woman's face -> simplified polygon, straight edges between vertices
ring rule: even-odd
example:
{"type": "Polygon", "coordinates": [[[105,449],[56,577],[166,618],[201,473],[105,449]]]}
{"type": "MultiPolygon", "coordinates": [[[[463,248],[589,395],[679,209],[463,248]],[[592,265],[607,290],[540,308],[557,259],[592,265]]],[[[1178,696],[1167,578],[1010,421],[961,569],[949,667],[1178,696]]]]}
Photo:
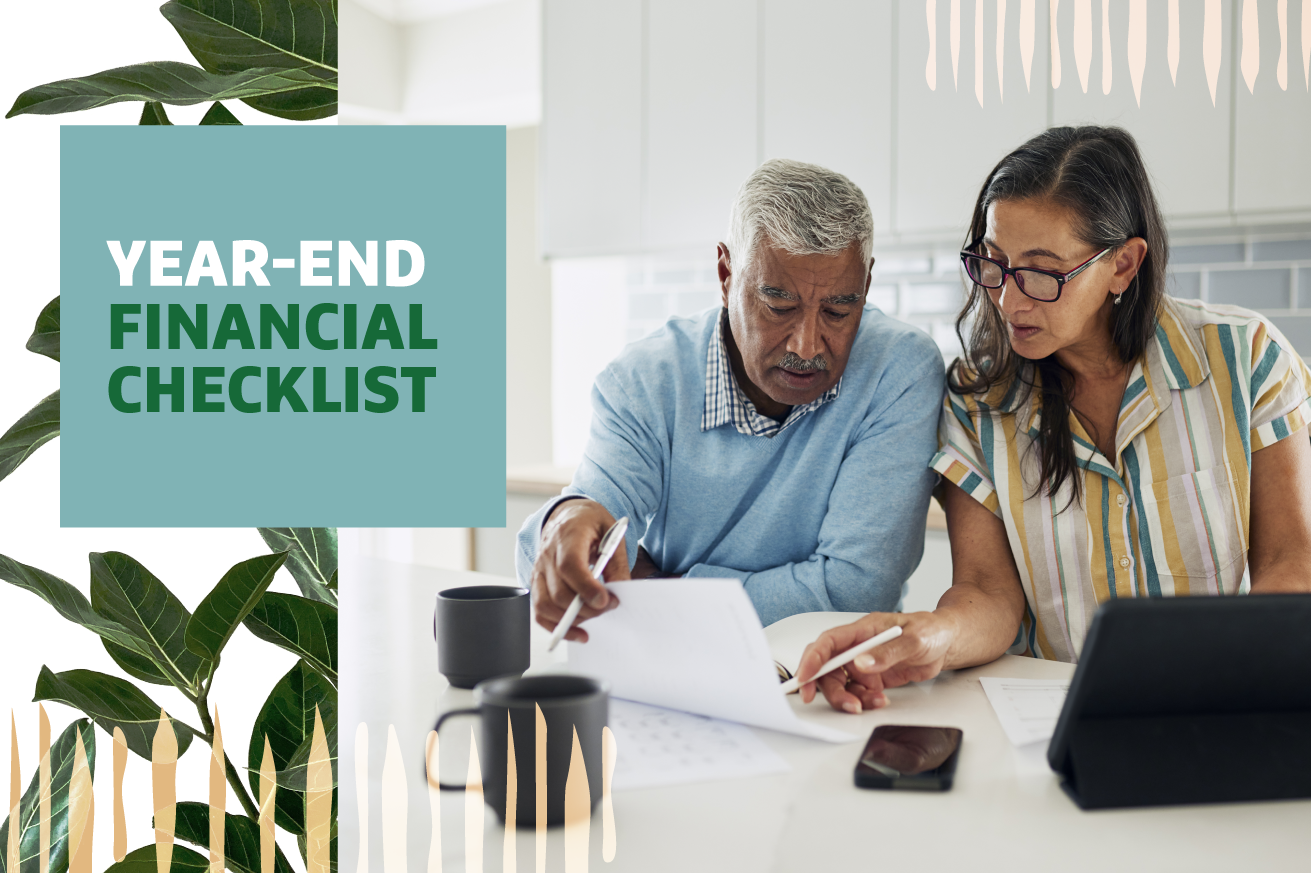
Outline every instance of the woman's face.
{"type": "MultiPolygon", "coordinates": [[[[1102,356],[1111,346],[1111,317],[1115,296],[1126,287],[1147,249],[1140,238],[1119,250],[1108,253],[1064,285],[1058,300],[1046,303],[1026,297],[1016,285],[1014,276],[1007,276],[1002,288],[988,290],[989,296],[1006,323],[1012,349],[1023,358],[1037,360],[1064,350],[1102,356]]],[[[1060,273],[1070,272],[1099,252],[1075,236],[1069,211],[1044,200],[997,201],[988,208],[984,254],[1011,267],[1029,267],[1060,273]]]]}

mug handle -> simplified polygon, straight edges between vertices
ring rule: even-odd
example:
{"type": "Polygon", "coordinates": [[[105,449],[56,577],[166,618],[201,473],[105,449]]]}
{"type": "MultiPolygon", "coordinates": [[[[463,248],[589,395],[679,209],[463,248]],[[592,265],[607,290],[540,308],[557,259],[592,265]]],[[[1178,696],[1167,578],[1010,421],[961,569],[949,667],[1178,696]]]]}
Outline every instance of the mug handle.
{"type": "MultiPolygon", "coordinates": [[[[442,725],[448,718],[461,715],[480,715],[480,709],[476,708],[468,708],[464,709],[451,710],[444,713],[439,717],[432,731],[439,733],[442,725]]],[[[438,786],[440,790],[447,791],[466,791],[466,786],[462,784],[450,784],[438,782],[438,786]]]]}

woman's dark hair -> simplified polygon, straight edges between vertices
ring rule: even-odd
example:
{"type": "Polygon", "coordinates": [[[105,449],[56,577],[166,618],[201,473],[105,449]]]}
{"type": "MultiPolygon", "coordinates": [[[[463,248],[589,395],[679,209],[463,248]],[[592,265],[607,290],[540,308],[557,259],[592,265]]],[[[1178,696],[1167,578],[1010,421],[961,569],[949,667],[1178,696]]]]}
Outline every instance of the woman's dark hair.
{"type": "MultiPolygon", "coordinates": [[[[1056,127],[1039,134],[1002,159],[989,174],[979,194],[965,243],[967,247],[986,236],[988,207],[999,201],[1039,200],[1064,208],[1074,221],[1073,234],[1095,250],[1119,247],[1135,236],[1146,240],[1147,252],[1134,281],[1112,313],[1112,342],[1122,362],[1139,360],[1153,337],[1164,291],[1168,247],[1167,234],[1147,172],[1134,138],[1120,127],[1056,127]]],[[[1082,490],[1069,424],[1074,378],[1053,356],[1030,362],[1011,351],[1005,319],[991,301],[986,289],[971,282],[968,298],[955,324],[965,355],[952,363],[947,384],[955,394],[983,394],[1000,385],[1009,388],[1017,378],[1031,392],[1036,370],[1042,403],[1038,444],[1041,478],[1035,491],[1055,496],[1068,478],[1074,483],[1070,501],[1081,499],[1082,490]]]]}

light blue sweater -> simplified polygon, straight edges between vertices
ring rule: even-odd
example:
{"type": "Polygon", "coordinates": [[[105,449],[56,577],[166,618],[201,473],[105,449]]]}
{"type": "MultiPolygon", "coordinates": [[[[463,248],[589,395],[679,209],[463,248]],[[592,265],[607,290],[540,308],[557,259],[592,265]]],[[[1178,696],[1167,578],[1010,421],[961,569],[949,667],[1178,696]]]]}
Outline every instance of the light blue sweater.
{"type": "Polygon", "coordinates": [[[713,340],[718,308],[691,318],[674,318],[654,334],[631,344],[597,377],[592,394],[593,416],[586,453],[569,487],[526,521],[518,536],[517,571],[521,584],[528,585],[544,517],[565,495],[584,495],[601,503],[614,517],[630,517],[626,546],[631,565],[640,543],[667,575],[740,578],[764,625],[803,611],[893,611],[922,555],[927,508],[936,475],[927,467],[937,448],[936,435],[945,371],[939,350],[926,334],[867,306],[842,379],[839,396],[771,437],[745,436],[729,424],[701,432],[708,345],[713,340]]]}

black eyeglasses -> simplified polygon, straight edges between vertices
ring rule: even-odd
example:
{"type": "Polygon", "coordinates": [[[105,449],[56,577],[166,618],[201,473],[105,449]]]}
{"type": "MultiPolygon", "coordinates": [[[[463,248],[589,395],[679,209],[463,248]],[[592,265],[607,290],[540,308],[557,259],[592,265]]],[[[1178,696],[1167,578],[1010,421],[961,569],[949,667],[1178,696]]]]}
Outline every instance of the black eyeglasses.
{"type": "MultiPolygon", "coordinates": [[[[1010,268],[996,260],[965,250],[961,252],[961,259],[967,274],[974,283],[988,289],[997,289],[1003,286],[1008,275],[1014,276],[1016,285],[1025,296],[1043,302],[1054,302],[1059,299],[1064,284],[1074,278],[1115,247],[1103,249],[1068,273],[1061,273],[1030,268],[1010,268]]],[[[969,250],[977,247],[983,240],[979,239],[970,245],[969,250]]]]}

